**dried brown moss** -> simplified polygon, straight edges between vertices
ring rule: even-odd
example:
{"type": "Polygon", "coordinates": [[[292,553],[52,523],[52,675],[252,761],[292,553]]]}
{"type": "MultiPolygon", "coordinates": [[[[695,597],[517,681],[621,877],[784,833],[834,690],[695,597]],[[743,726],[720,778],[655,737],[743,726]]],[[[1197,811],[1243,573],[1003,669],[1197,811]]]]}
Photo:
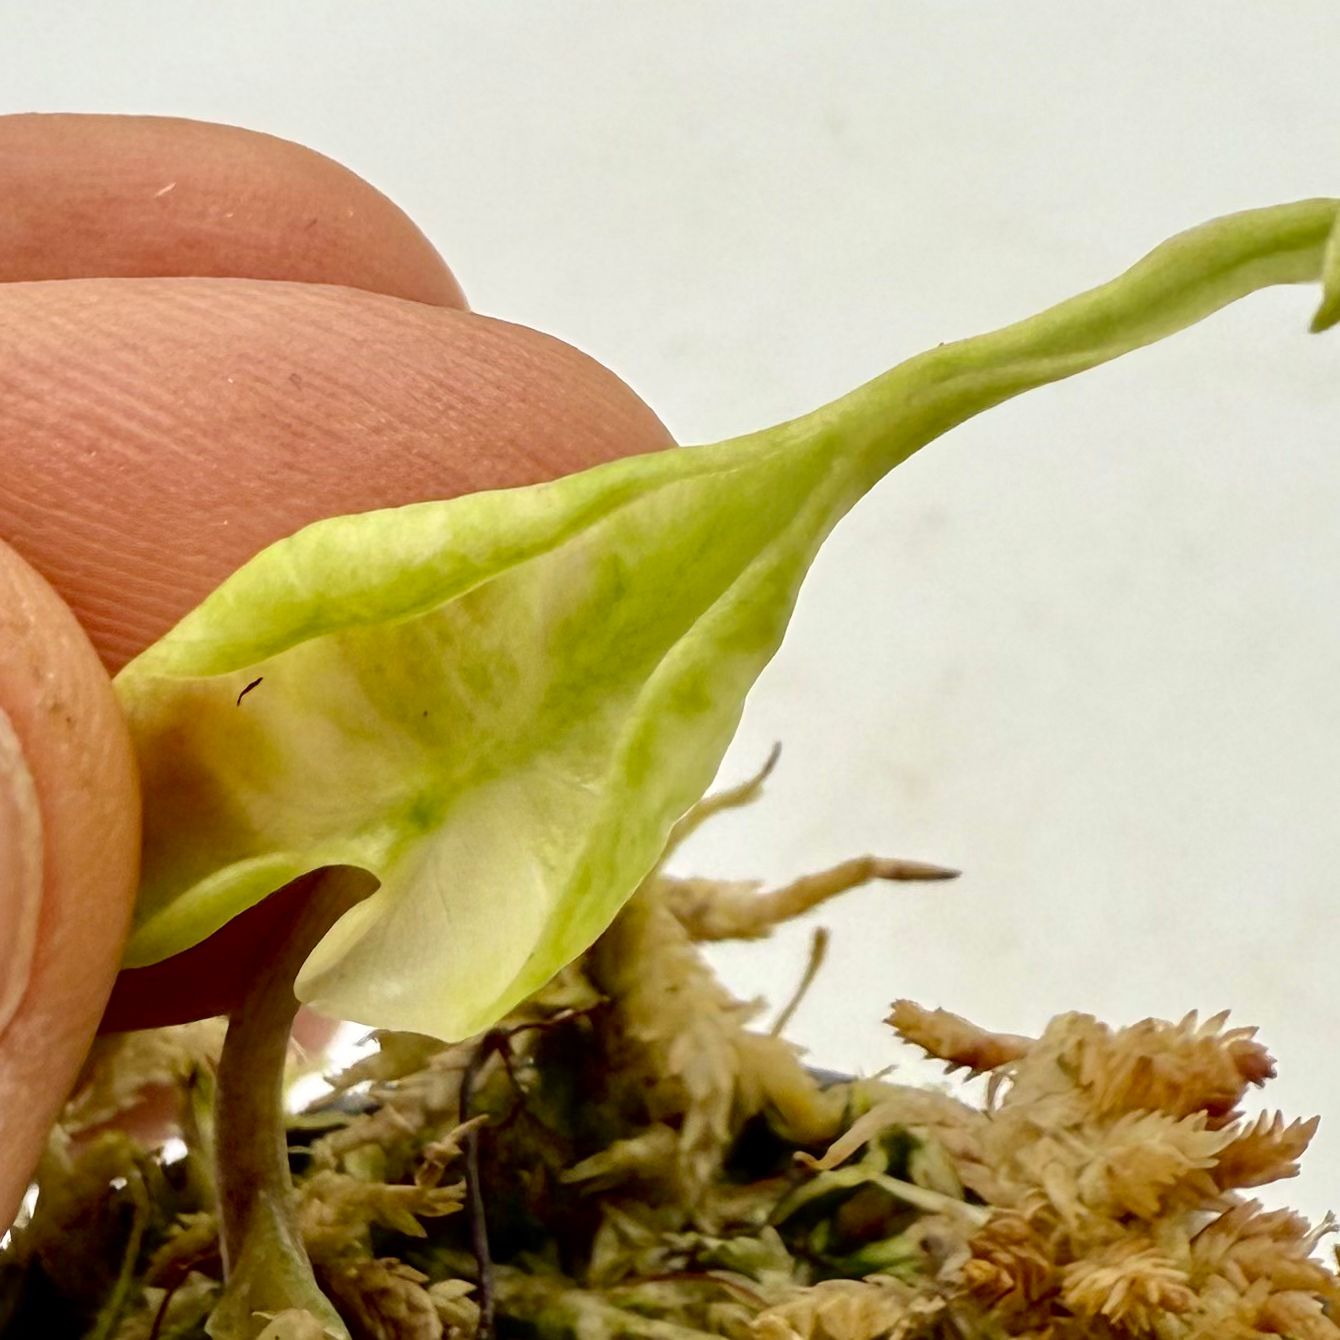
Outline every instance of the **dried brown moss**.
{"type": "MultiPolygon", "coordinates": [[[[451,1047],[414,1035],[385,1034],[290,1131],[302,1229],[320,1281],[355,1336],[369,1340],[473,1340],[490,1313],[500,1336],[550,1340],[877,1340],[1077,1340],[1232,1340],[1263,1336],[1340,1340],[1340,1284],[1315,1253],[1328,1227],[1258,1206],[1244,1192],[1295,1173],[1316,1123],[1240,1115],[1242,1100],[1274,1072],[1254,1033],[1219,1018],[1110,1028],[1084,1015],[1061,1016],[1037,1039],[990,1033],[949,1013],[898,1001],[890,1021],[901,1035],[951,1067],[989,1075],[989,1101],[977,1109],[941,1091],[863,1080],[824,1086],[785,1040],[750,1029],[752,1011],[721,986],[694,944],[698,939],[763,936],[775,921],[870,876],[906,877],[903,863],[854,862],[776,893],[654,874],[592,951],[486,1037],[451,1047]]],[[[221,1274],[213,1213],[211,1095],[218,1031],[207,1027],[132,1038],[101,1053],[42,1166],[37,1209],[0,1258],[0,1335],[58,1340],[202,1340],[221,1274]],[[135,1104],[146,1079],[177,1091],[186,1153],[170,1160],[105,1122],[135,1104]]],[[[321,1333],[304,1314],[266,1318],[266,1340],[306,1340],[321,1333]]],[[[685,822],[752,798],[759,778],[685,822]]]]}

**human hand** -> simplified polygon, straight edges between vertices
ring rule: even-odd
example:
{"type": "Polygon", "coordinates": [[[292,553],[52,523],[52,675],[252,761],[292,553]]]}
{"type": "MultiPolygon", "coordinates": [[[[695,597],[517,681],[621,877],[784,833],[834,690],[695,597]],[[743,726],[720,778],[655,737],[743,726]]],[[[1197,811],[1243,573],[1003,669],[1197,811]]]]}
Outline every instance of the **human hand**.
{"type": "Polygon", "coordinates": [[[225,1012],[289,922],[299,890],[278,893],[193,950],[156,967],[116,975],[138,874],[139,800],[130,745],[108,677],[262,547],[316,518],[537,481],[671,442],[663,426],[616,377],[567,346],[532,331],[468,313],[452,273],[406,216],[354,174],[299,146],[228,127],[138,117],[0,116],[0,1129],[0,1226],[9,1223],[43,1143],[97,1027],[143,1027],[225,1012]]]}

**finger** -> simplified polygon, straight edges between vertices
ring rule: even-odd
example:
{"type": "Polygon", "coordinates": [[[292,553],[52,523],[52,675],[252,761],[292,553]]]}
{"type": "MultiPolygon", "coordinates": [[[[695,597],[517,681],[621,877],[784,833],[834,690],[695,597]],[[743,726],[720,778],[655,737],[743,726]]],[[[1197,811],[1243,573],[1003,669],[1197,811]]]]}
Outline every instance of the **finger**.
{"type": "Polygon", "coordinates": [[[243,277],[339,284],[438,305],[463,307],[463,297],[447,265],[405,214],[361,178],[322,155],[283,140],[233,127],[168,118],[67,115],[0,116],[0,281],[104,277],[189,276],[243,277]]]}
{"type": "Polygon", "coordinates": [[[630,453],[668,446],[670,439],[651,411],[613,374],[562,343],[523,328],[464,313],[328,287],[235,281],[149,280],[0,285],[0,420],[5,426],[5,478],[0,493],[0,533],[52,582],[86,627],[107,664],[114,668],[162,633],[258,549],[317,518],[539,481],[630,453]]]}
{"type": "Polygon", "coordinates": [[[138,792],[129,740],[108,679],[85,635],[48,585],[13,552],[0,543],[0,1229],[11,1222],[49,1128],[80,1066],[114,980],[129,919],[137,875],[139,829],[138,792]]]}

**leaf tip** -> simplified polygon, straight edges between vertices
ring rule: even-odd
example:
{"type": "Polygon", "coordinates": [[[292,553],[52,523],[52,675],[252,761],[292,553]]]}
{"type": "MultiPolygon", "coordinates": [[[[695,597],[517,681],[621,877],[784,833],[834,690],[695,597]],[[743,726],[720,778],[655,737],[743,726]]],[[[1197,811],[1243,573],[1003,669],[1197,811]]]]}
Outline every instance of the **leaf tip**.
{"type": "Polygon", "coordinates": [[[1338,279],[1336,289],[1324,295],[1323,300],[1313,317],[1309,326],[1310,332],[1314,334],[1322,333],[1340,323],[1340,281],[1338,279]]]}
{"type": "Polygon", "coordinates": [[[1311,333],[1320,333],[1340,323],[1340,209],[1338,209],[1323,253],[1321,271],[1322,299],[1309,327],[1311,333]]]}

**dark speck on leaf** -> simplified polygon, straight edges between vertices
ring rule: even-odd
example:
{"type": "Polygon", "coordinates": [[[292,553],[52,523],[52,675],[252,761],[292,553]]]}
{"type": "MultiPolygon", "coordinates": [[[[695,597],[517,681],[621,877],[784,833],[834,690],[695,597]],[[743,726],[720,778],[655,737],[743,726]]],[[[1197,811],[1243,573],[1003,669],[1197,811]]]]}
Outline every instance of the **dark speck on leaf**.
{"type": "Polygon", "coordinates": [[[248,683],[239,693],[236,700],[236,704],[240,706],[243,699],[254,689],[261,684],[264,676],[260,676],[248,683]]]}

